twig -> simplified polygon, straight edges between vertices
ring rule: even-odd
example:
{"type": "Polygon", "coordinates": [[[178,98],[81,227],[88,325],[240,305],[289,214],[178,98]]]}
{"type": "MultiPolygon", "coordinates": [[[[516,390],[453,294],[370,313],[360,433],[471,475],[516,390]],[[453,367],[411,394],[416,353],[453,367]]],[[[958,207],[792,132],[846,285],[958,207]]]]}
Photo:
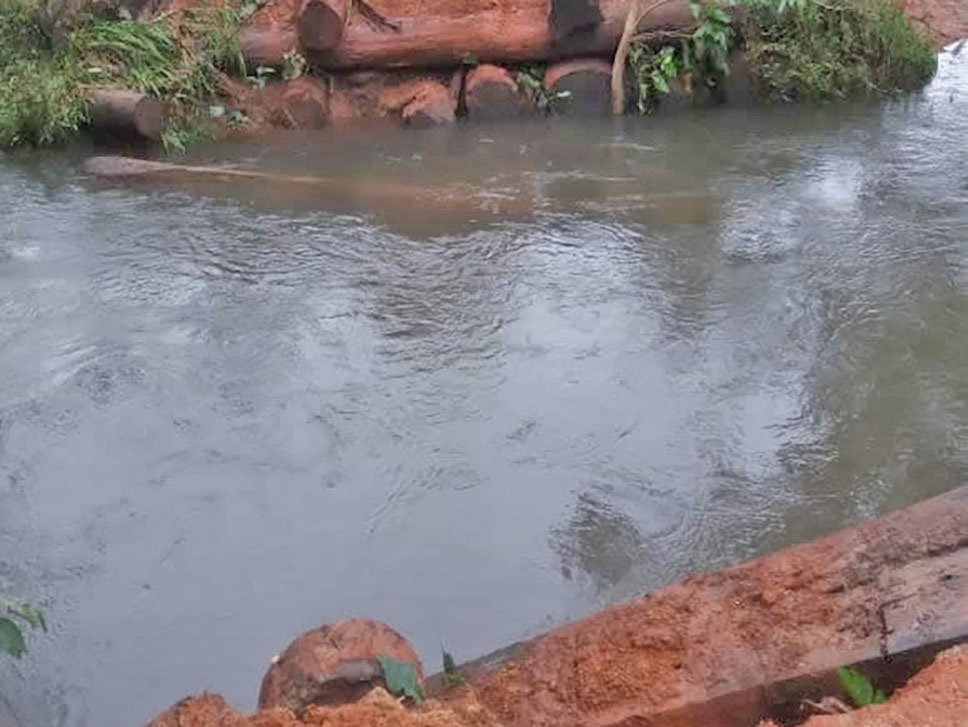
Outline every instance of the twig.
{"type": "Polygon", "coordinates": [[[828,696],[823,698],[818,702],[808,699],[803,699],[802,703],[807,706],[811,707],[819,713],[832,715],[849,713],[853,710],[840,699],[832,696],[828,696]]]}
{"type": "Polygon", "coordinates": [[[615,117],[623,114],[625,109],[625,87],[624,72],[626,60],[632,39],[639,25],[646,16],[660,7],[675,0],[657,0],[640,12],[639,7],[639,0],[632,0],[619,43],[613,60],[611,80],[612,106],[612,112],[615,117]]]}

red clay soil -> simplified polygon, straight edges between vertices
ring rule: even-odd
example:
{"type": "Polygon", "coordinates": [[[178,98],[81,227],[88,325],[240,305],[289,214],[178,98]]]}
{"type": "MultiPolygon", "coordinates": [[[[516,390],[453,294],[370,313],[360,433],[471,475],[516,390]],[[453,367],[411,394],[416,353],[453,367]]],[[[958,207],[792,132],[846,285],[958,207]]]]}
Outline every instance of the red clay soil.
{"type": "Polygon", "coordinates": [[[250,716],[245,716],[228,706],[222,697],[216,694],[206,693],[183,700],[151,721],[147,727],[503,727],[487,714],[473,698],[469,697],[460,704],[445,707],[431,700],[415,711],[407,708],[381,688],[376,688],[358,703],[337,707],[311,707],[300,721],[289,710],[281,708],[263,710],[250,716]]]}
{"type": "MultiPolygon", "coordinates": [[[[939,654],[933,663],[916,675],[884,704],[872,706],[844,714],[810,717],[801,727],[965,727],[968,723],[968,646],[962,645],[939,654]]],[[[773,722],[763,722],[759,727],[777,727],[773,722]]]]}
{"type": "MultiPolygon", "coordinates": [[[[463,688],[461,701],[452,701],[445,706],[432,700],[418,710],[409,710],[382,689],[376,688],[358,703],[334,708],[313,706],[300,721],[289,710],[279,708],[263,710],[251,716],[244,716],[229,707],[219,695],[205,693],[182,701],[154,719],[147,727],[503,727],[481,705],[472,691],[463,688]]],[[[962,645],[941,653],[932,664],[917,674],[885,703],[843,714],[808,717],[801,727],[964,727],[968,722],[968,646],[962,645]]],[[[758,727],[778,727],[773,721],[764,721],[758,727]]],[[[705,722],[693,727],[707,727],[705,722]]]]}
{"type": "Polygon", "coordinates": [[[898,6],[907,14],[910,19],[933,39],[937,47],[942,47],[957,40],[968,38],[968,0],[897,0],[898,6]]]}

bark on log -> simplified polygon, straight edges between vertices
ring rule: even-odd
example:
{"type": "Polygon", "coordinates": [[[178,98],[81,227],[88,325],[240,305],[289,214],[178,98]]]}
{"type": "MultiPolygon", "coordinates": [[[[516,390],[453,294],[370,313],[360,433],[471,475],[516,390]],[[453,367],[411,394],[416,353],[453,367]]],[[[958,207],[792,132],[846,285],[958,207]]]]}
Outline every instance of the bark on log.
{"type": "MultiPolygon", "coordinates": [[[[599,0],[600,23],[578,27],[564,35],[549,15],[548,0],[504,0],[469,11],[466,0],[428,0],[409,2],[401,0],[371,0],[372,9],[399,28],[395,30],[369,20],[362,13],[351,13],[339,44],[327,51],[308,53],[316,66],[327,69],[457,66],[469,56],[481,62],[501,63],[556,59],[613,52],[622,31],[631,0],[599,0]]],[[[282,61],[282,49],[291,48],[298,38],[296,28],[301,0],[275,0],[254,14],[240,36],[243,52],[250,61],[278,66],[282,61]]],[[[679,29],[691,27],[694,22],[685,0],[678,0],[662,7],[644,20],[641,30],[679,29]]],[[[310,40],[315,45],[322,45],[322,41],[310,40]]]]}
{"type": "Polygon", "coordinates": [[[347,19],[347,0],[303,0],[297,22],[297,29],[299,40],[303,48],[310,51],[326,51],[336,46],[342,38],[347,19]]]}
{"type": "Polygon", "coordinates": [[[96,134],[117,138],[159,140],[165,129],[166,121],[162,104],[157,100],[141,92],[124,90],[102,90],[92,93],[91,124],[96,134]]]}
{"type": "Polygon", "coordinates": [[[507,70],[498,66],[485,64],[476,67],[467,73],[464,88],[464,103],[468,116],[475,120],[488,120],[517,117],[528,113],[532,110],[530,105],[522,96],[515,80],[507,70]]]}

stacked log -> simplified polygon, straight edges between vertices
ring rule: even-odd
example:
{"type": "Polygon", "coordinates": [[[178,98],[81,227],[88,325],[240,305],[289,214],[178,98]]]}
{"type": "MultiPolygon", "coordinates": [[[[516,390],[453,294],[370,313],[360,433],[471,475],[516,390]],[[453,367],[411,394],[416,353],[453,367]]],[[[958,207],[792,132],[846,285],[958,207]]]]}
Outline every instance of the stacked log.
{"type": "Polygon", "coordinates": [[[530,103],[520,92],[517,82],[505,68],[489,64],[482,64],[470,70],[465,78],[463,95],[465,112],[473,120],[487,120],[517,117],[531,113],[533,109],[530,103]]]}
{"type": "Polygon", "coordinates": [[[611,104],[611,65],[603,60],[591,58],[571,60],[550,66],[545,74],[544,85],[554,111],[561,114],[577,116],[599,116],[607,114],[611,104]]]}
{"type": "MultiPolygon", "coordinates": [[[[279,66],[285,53],[300,47],[316,66],[329,70],[361,68],[443,67],[459,65],[470,57],[479,62],[511,63],[611,53],[620,37],[631,0],[534,0],[500,0],[469,10],[466,0],[412,0],[353,0],[348,12],[343,0],[276,0],[255,13],[240,35],[244,55],[250,62],[279,66]],[[340,19],[345,19],[339,32],[340,19]]],[[[647,17],[641,30],[682,29],[694,22],[685,1],[666,4],[647,17]]]]}

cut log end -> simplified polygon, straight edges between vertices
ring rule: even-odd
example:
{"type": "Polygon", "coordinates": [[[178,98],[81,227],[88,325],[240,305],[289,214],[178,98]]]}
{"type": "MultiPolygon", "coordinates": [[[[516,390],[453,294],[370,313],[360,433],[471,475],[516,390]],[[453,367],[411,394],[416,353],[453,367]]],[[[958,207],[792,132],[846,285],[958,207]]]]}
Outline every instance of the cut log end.
{"type": "Polygon", "coordinates": [[[416,94],[413,100],[402,109],[401,118],[409,127],[426,128],[450,124],[455,121],[455,103],[448,87],[436,82],[427,82],[426,87],[416,94]]]}
{"type": "Polygon", "coordinates": [[[306,49],[312,51],[324,51],[329,50],[337,46],[342,38],[347,16],[347,6],[345,0],[304,0],[297,24],[298,35],[301,45],[306,49]]]}
{"type": "Polygon", "coordinates": [[[517,117],[529,113],[531,108],[519,91],[517,83],[506,69],[492,65],[484,64],[476,67],[467,74],[464,89],[464,102],[467,114],[471,118],[477,120],[492,120],[517,117]]]}
{"type": "Polygon", "coordinates": [[[611,65],[598,59],[581,59],[552,65],[547,70],[544,81],[546,90],[550,94],[552,108],[556,113],[573,116],[595,116],[608,115],[611,107],[611,65]]]}
{"type": "Polygon", "coordinates": [[[92,127],[96,133],[112,138],[137,139],[156,141],[160,139],[166,127],[164,108],[158,100],[141,92],[122,90],[103,90],[92,93],[91,121],[92,127]]]}

